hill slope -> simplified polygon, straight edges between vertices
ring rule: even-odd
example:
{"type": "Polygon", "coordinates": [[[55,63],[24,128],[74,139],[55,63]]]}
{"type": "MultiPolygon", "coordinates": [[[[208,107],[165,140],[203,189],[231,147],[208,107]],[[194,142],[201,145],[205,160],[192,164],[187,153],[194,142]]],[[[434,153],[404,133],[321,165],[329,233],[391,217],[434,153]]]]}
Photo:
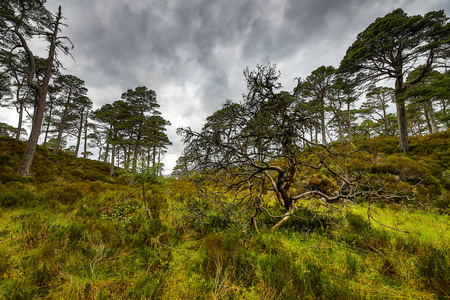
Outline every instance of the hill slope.
{"type": "MultiPolygon", "coordinates": [[[[376,165],[365,166],[375,175],[396,177],[401,184],[418,187],[414,192],[427,204],[423,207],[407,209],[397,204],[372,206],[382,224],[367,220],[367,204],[353,205],[338,213],[321,213],[321,204],[309,204],[301,210],[304,218],[293,219],[274,233],[263,228],[257,233],[249,224],[248,219],[238,216],[228,220],[210,209],[211,204],[196,197],[196,190],[188,181],[169,179],[163,184],[150,186],[145,195],[149,201],[144,203],[140,185],[130,186],[109,177],[109,164],[75,158],[65,153],[55,154],[39,146],[32,170],[32,178],[23,178],[15,174],[25,144],[8,138],[0,138],[0,275],[0,299],[322,299],[448,299],[450,295],[450,217],[448,213],[449,167],[449,131],[431,136],[411,139],[411,153],[406,155],[399,152],[396,138],[379,138],[357,143],[361,147],[385,153],[376,165]]],[[[263,222],[273,222],[268,215],[263,222]]]]}

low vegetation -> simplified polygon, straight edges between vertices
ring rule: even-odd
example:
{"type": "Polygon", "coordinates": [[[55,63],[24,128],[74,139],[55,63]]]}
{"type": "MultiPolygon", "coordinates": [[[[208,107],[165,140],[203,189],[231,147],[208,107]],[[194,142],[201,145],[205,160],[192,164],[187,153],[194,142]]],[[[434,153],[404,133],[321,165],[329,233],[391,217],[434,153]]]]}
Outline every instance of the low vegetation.
{"type": "MultiPolygon", "coordinates": [[[[29,179],[14,175],[25,147],[22,142],[4,137],[0,138],[0,299],[397,299],[448,299],[450,295],[450,200],[449,147],[450,135],[448,131],[411,140],[411,152],[407,155],[402,153],[395,138],[380,138],[359,142],[358,147],[379,151],[383,159],[372,165],[354,161],[353,165],[366,168],[371,176],[376,176],[413,193],[415,201],[408,203],[350,203],[339,209],[331,210],[318,199],[302,202],[293,218],[275,230],[268,229],[280,219],[261,213],[258,232],[250,223],[251,215],[245,212],[223,215],[218,204],[200,197],[195,186],[186,178],[160,178],[143,190],[139,180],[131,187],[126,176],[109,177],[109,164],[77,158],[62,152],[55,153],[39,146],[29,179]],[[143,191],[148,202],[143,203],[143,191]]],[[[325,175],[319,170],[311,176],[316,184],[333,184],[325,180],[325,175]]]]}

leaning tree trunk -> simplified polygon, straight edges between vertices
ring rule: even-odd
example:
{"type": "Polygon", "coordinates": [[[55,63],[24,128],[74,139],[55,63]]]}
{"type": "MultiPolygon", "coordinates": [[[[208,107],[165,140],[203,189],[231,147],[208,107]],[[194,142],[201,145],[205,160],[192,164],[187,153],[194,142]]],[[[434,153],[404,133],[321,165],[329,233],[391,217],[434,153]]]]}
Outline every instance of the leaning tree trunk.
{"type": "Polygon", "coordinates": [[[28,84],[35,89],[38,93],[36,100],[37,101],[36,106],[35,113],[33,118],[31,131],[27,145],[18,170],[18,173],[23,176],[29,176],[31,166],[37,146],[41,129],[45,108],[46,98],[54,60],[59,23],[61,16],[61,7],[59,7],[58,15],[57,15],[54,32],[51,37],[51,41],[45,74],[41,85],[38,86],[32,81],[36,71],[33,53],[29,49],[25,40],[20,34],[19,37],[27,53],[28,59],[31,65],[31,68],[28,79],[28,84]]]}

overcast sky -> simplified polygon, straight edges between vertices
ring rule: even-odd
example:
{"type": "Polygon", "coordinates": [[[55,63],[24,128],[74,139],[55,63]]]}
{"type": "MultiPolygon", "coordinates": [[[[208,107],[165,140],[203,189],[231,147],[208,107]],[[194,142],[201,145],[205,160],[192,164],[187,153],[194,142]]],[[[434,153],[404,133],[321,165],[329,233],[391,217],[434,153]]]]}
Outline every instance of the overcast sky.
{"type": "MultiPolygon", "coordinates": [[[[305,77],[322,65],[338,66],[346,51],[358,34],[377,18],[383,16],[397,8],[401,8],[410,15],[421,14],[434,10],[444,9],[446,14],[450,16],[450,0],[444,0],[119,0],[48,0],[47,7],[54,13],[60,4],[68,26],[62,33],[71,39],[75,47],[72,52],[75,59],[60,57],[66,69],[63,73],[72,74],[84,80],[95,107],[118,100],[123,92],[138,86],[145,86],[157,93],[162,116],[173,124],[168,129],[168,135],[174,146],[169,148],[164,160],[166,173],[170,173],[183,149],[180,137],[175,134],[176,128],[189,126],[196,130],[200,130],[205,118],[221,107],[222,103],[228,99],[239,101],[246,88],[242,72],[247,66],[253,69],[258,64],[275,63],[280,72],[284,90],[292,90],[295,77],[305,77]]],[[[3,121],[15,126],[15,112],[11,110],[3,121]]]]}

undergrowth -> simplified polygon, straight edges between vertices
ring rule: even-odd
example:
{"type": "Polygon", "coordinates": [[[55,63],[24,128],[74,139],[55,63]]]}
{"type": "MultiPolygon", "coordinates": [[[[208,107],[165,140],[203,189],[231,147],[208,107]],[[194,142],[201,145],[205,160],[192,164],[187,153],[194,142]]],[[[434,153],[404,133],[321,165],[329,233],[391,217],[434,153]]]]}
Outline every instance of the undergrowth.
{"type": "MultiPolygon", "coordinates": [[[[388,158],[368,167],[376,178],[384,178],[392,188],[411,188],[422,204],[406,203],[375,204],[364,202],[350,204],[343,210],[327,211],[317,202],[298,203],[299,209],[294,218],[275,231],[268,230],[278,219],[265,215],[260,215],[258,232],[250,226],[249,215],[236,213],[225,216],[211,204],[198,198],[194,187],[185,179],[170,179],[166,187],[145,191],[148,205],[144,205],[142,191],[139,186],[131,186],[108,176],[108,165],[76,159],[62,153],[54,154],[42,148],[32,178],[21,178],[14,174],[21,144],[4,138],[0,147],[0,299],[398,299],[450,299],[450,225],[447,169],[448,149],[442,146],[443,134],[439,134],[440,144],[432,139],[427,142],[434,147],[431,153],[418,141],[412,140],[412,154],[408,156],[398,153],[388,139],[380,139],[392,153],[384,154],[388,158]],[[64,167],[56,166],[62,159],[64,167]]],[[[331,189],[335,188],[327,179],[326,174],[319,174],[305,183],[331,189]]]]}

